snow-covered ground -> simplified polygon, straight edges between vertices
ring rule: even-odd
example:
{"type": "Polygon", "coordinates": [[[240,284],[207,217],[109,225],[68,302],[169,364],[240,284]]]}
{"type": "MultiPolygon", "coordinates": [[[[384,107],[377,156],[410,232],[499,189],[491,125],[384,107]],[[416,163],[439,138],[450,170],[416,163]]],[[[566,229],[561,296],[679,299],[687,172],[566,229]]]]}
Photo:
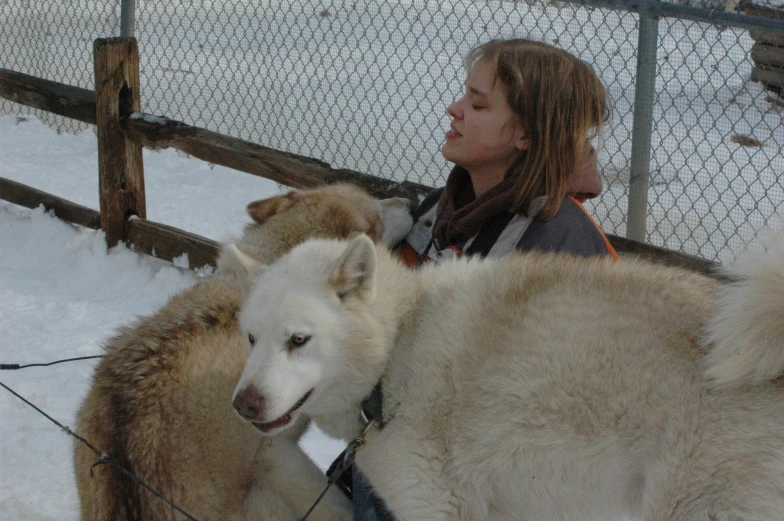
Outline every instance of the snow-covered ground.
{"type": "MultiPolygon", "coordinates": [[[[197,273],[118,247],[107,253],[102,232],[72,226],[39,209],[31,210],[0,201],[0,364],[43,363],[67,358],[100,354],[102,341],[118,326],[130,322],[136,315],[152,313],[175,293],[188,287],[207,272],[197,273]]],[[[48,420],[0,387],[0,521],[77,521],[78,505],[71,461],[72,439],[48,420]]],[[[222,241],[239,232],[249,220],[243,209],[248,202],[281,192],[276,183],[176,155],[175,151],[144,154],[149,218],[222,241]]],[[[0,176],[27,184],[98,210],[97,143],[92,131],[77,135],[59,135],[37,120],[0,116],[0,176]]],[[[38,406],[62,424],[72,427],[74,414],[87,390],[95,359],[51,366],[0,372],[0,381],[38,406]]],[[[303,446],[324,469],[342,449],[342,444],[316,431],[307,434],[303,446]]]]}

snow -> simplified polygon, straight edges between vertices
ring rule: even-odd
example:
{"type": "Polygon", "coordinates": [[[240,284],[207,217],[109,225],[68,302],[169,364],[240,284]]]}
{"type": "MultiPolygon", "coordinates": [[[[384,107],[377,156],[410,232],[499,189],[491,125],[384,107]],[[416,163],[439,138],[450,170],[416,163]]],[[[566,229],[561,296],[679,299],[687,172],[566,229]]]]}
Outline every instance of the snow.
{"type": "Polygon", "coordinates": [[[165,126],[170,120],[164,116],[159,116],[136,112],[130,115],[130,119],[135,120],[141,120],[149,123],[158,125],[165,126]]]}
{"type": "MultiPolygon", "coordinates": [[[[71,225],[40,209],[30,210],[0,200],[0,364],[30,364],[100,354],[102,342],[119,326],[130,322],[136,315],[152,313],[172,296],[211,271],[192,272],[150,257],[139,255],[122,246],[106,251],[103,233],[71,225]]],[[[79,514],[71,457],[73,438],[7,391],[0,388],[0,521],[78,520],[79,514]]],[[[239,233],[249,219],[243,209],[248,202],[282,192],[276,183],[166,151],[144,153],[148,218],[220,241],[239,233]]],[[[0,117],[0,175],[98,210],[97,141],[89,130],[79,135],[57,134],[34,118],[0,117]]],[[[95,359],[50,366],[0,372],[0,381],[27,399],[62,424],[72,428],[74,416],[87,390],[95,359]]],[[[341,443],[314,430],[306,435],[303,445],[323,469],[343,448],[341,443]]]]}

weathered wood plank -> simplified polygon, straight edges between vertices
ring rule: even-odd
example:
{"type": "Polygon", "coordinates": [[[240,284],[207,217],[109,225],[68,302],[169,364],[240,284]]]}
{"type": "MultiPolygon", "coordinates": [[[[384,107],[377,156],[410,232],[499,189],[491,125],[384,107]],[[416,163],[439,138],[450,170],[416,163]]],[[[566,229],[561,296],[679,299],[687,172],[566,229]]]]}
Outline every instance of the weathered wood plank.
{"type": "Polygon", "coordinates": [[[43,204],[47,211],[53,210],[57,218],[92,229],[100,229],[100,214],[96,211],[26,185],[4,178],[0,177],[0,198],[9,202],[32,209],[38,207],[43,204]]]}
{"type": "MultiPolygon", "coordinates": [[[[136,252],[152,255],[154,249],[156,257],[170,261],[184,253],[188,253],[190,267],[197,268],[206,265],[215,266],[220,245],[215,241],[169,226],[137,218],[126,221],[126,239],[136,252]]],[[[29,208],[35,208],[44,203],[46,210],[54,210],[56,215],[61,219],[93,229],[100,229],[100,217],[98,212],[33,188],[0,177],[0,198],[29,208]]],[[[634,255],[659,263],[681,267],[717,278],[724,279],[716,270],[718,263],[613,235],[608,235],[610,242],[622,257],[634,255]]]]}
{"type": "Polygon", "coordinates": [[[778,47],[773,45],[763,44],[758,42],[753,45],[750,54],[751,58],[755,65],[770,69],[784,69],[784,47],[778,47]]]}
{"type": "Polygon", "coordinates": [[[784,90],[784,70],[770,70],[759,67],[753,68],[750,77],[752,81],[758,81],[762,83],[767,87],[770,87],[777,90],[784,90]]]}
{"type": "Polygon", "coordinates": [[[398,196],[416,199],[417,194],[424,193],[431,188],[413,183],[400,183],[345,169],[334,169],[322,161],[277,150],[236,138],[230,137],[160,116],[138,113],[123,122],[128,138],[147,148],[158,149],[170,147],[180,150],[205,161],[266,178],[294,188],[306,188],[339,182],[350,182],[364,187],[376,197],[389,197],[398,196]]]}
{"type": "Polygon", "coordinates": [[[43,110],[91,124],[95,124],[95,95],[93,91],[51,81],[5,69],[0,68],[0,97],[30,107],[43,110]]]}
{"type": "Polygon", "coordinates": [[[96,39],[94,43],[94,53],[96,117],[98,144],[100,207],[102,228],[106,234],[107,247],[112,247],[125,238],[125,221],[131,216],[146,217],[146,205],[144,183],[142,150],[141,146],[126,139],[120,120],[141,109],[138,50],[137,41],[132,38],[96,39]]]}
{"type": "Polygon", "coordinates": [[[743,8],[744,14],[751,16],[758,16],[771,19],[784,21],[784,9],[778,8],[774,8],[760,5],[756,5],[750,2],[746,2],[743,8]]]}
{"type": "MultiPolygon", "coordinates": [[[[338,182],[348,182],[363,185],[376,197],[400,196],[415,199],[418,194],[426,193],[431,187],[411,182],[400,183],[345,169],[334,169],[323,161],[276,150],[239,139],[226,136],[163,117],[137,114],[140,120],[125,121],[125,126],[130,138],[145,147],[155,149],[173,147],[206,161],[267,178],[292,187],[303,188],[338,182]]],[[[95,124],[95,92],[7,70],[0,68],[0,95],[13,101],[90,123],[95,124]]]]}
{"type": "MultiPolygon", "coordinates": [[[[784,21],[784,9],[777,9],[764,6],[755,5],[749,2],[744,6],[743,10],[744,14],[751,16],[756,16],[784,21]]],[[[774,34],[760,30],[750,30],[749,35],[754,40],[766,44],[780,46],[784,46],[784,35],[780,35],[774,34]]]]}
{"type": "Polygon", "coordinates": [[[703,274],[721,280],[729,280],[718,271],[720,264],[716,262],[707,260],[702,258],[636,241],[623,237],[607,234],[610,242],[622,258],[632,256],[640,257],[655,263],[678,267],[703,274]]]}
{"type": "MultiPolygon", "coordinates": [[[[150,255],[155,251],[155,257],[170,261],[184,253],[188,253],[191,268],[198,268],[207,265],[215,266],[220,244],[207,238],[166,225],[133,217],[126,222],[127,230],[127,241],[135,251],[150,255]]],[[[26,185],[0,177],[0,199],[32,209],[42,206],[48,211],[53,211],[57,217],[68,222],[96,230],[101,229],[99,212],[26,185]]]]}
{"type": "Polygon", "coordinates": [[[749,33],[750,37],[756,42],[777,46],[784,47],[784,35],[779,35],[765,32],[758,30],[750,30],[749,33]]]}
{"type": "Polygon", "coordinates": [[[132,218],[126,221],[127,242],[133,250],[142,253],[166,260],[171,261],[184,253],[188,254],[189,267],[193,269],[200,268],[206,265],[215,267],[221,244],[213,240],[166,225],[139,218],[132,218]]]}

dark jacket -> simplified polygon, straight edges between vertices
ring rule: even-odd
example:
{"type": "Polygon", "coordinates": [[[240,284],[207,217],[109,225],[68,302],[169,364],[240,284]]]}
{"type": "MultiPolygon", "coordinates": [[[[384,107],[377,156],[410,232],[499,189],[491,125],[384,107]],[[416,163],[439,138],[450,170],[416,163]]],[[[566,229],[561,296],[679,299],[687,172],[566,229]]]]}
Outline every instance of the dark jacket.
{"type": "Polygon", "coordinates": [[[413,228],[399,249],[398,256],[411,267],[429,260],[437,262],[442,259],[465,255],[476,255],[498,257],[505,255],[514,249],[524,251],[562,252],[580,256],[610,255],[617,259],[617,254],[600,228],[588,214],[580,202],[570,197],[565,199],[556,215],[548,220],[527,217],[505,212],[488,221],[477,234],[461,244],[454,244],[438,250],[432,238],[432,230],[439,198],[443,189],[437,189],[430,193],[418,207],[413,228]]]}

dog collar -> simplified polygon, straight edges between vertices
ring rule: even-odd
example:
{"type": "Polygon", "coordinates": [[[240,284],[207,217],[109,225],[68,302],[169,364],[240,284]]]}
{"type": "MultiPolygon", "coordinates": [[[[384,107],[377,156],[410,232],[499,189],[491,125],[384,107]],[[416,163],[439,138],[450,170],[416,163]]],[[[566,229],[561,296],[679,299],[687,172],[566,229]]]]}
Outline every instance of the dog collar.
{"type": "Polygon", "coordinates": [[[383,426],[382,393],[381,383],[379,382],[373,389],[368,397],[363,400],[361,404],[361,414],[363,422],[366,424],[374,420],[379,428],[383,426]]]}

